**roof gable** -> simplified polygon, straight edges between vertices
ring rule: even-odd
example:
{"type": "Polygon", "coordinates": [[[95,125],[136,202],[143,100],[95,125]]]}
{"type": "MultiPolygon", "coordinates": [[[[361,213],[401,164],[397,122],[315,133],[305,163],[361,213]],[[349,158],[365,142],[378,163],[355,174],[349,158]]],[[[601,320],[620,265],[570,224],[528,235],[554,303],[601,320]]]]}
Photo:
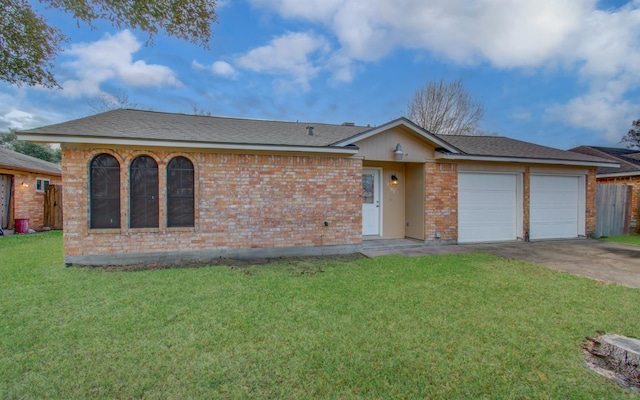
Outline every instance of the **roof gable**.
{"type": "Polygon", "coordinates": [[[431,143],[436,147],[445,149],[451,152],[457,152],[459,151],[437,135],[435,135],[420,127],[406,118],[402,117],[382,125],[375,127],[339,141],[332,144],[335,146],[342,146],[351,145],[371,137],[399,126],[402,126],[421,138],[431,143]]]}

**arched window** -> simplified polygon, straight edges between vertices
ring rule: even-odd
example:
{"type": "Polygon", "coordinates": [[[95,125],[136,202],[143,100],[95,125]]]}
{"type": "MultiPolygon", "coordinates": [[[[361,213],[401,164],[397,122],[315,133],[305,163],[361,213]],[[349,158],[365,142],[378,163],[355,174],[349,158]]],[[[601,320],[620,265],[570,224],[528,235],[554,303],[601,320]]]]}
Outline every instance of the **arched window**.
{"type": "Polygon", "coordinates": [[[108,154],[99,154],[91,160],[90,169],[90,227],[95,229],[108,228],[120,228],[120,166],[116,158],[108,154]]]}
{"type": "Polygon", "coordinates": [[[130,167],[130,228],[154,228],[158,227],[159,214],[158,191],[158,169],[157,164],[154,159],[148,156],[139,156],[132,161],[130,167]]]}
{"type": "Polygon", "coordinates": [[[176,157],[169,162],[167,168],[167,226],[172,227],[194,227],[194,170],[192,162],[184,157],[176,157]]]}

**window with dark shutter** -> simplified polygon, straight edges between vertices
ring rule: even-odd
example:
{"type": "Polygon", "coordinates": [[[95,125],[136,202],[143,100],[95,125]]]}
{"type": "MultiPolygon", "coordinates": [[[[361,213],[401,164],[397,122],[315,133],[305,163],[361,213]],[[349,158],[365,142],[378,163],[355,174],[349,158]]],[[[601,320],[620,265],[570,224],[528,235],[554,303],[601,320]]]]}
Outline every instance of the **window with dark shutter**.
{"type": "Polygon", "coordinates": [[[116,158],[108,154],[100,154],[92,159],[90,166],[90,227],[95,229],[116,228],[120,228],[120,165],[116,158]]]}
{"type": "Polygon", "coordinates": [[[184,157],[176,157],[169,162],[167,168],[167,227],[194,227],[194,168],[192,162],[184,157]]]}
{"type": "Polygon", "coordinates": [[[158,184],[158,169],[157,164],[154,159],[148,156],[139,156],[132,161],[130,167],[130,228],[157,228],[159,219],[158,184]]]}

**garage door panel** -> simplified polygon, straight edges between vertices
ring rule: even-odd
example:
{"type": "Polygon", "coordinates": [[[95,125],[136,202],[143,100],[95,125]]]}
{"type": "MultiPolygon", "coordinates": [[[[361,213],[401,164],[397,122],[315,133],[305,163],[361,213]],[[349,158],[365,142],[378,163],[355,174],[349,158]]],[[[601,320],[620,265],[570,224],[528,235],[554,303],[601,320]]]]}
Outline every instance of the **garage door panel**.
{"type": "Polygon", "coordinates": [[[579,177],[573,176],[557,176],[531,175],[530,204],[530,223],[531,227],[530,236],[533,239],[574,238],[578,236],[579,212],[579,177]]]}
{"type": "Polygon", "coordinates": [[[462,243],[492,241],[512,240],[516,239],[516,199],[517,195],[516,188],[516,174],[493,174],[459,173],[458,222],[458,241],[462,243]]]}

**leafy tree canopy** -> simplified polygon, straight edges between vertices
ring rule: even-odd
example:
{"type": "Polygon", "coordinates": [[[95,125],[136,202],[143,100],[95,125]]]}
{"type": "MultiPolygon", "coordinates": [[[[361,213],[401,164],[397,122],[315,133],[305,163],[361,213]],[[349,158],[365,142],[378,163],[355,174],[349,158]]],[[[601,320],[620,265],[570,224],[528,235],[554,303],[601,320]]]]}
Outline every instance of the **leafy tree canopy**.
{"type": "MultiPolygon", "coordinates": [[[[167,34],[207,48],[211,37],[211,24],[218,19],[215,10],[216,0],[39,0],[45,7],[57,9],[72,14],[79,24],[83,22],[94,28],[93,22],[97,20],[107,20],[115,27],[139,29],[148,33],[150,43],[158,32],[163,31],[167,34]]],[[[44,17],[35,10],[28,0],[0,0],[0,9],[2,13],[0,20],[0,80],[17,85],[41,85],[45,87],[59,87],[52,72],[54,59],[62,49],[61,44],[69,39],[58,27],[50,26],[44,17]]]]}
{"type": "Polygon", "coordinates": [[[61,152],[60,148],[52,149],[51,146],[43,144],[38,144],[26,141],[17,140],[15,132],[10,130],[9,132],[0,134],[0,147],[8,149],[53,163],[60,163],[61,159],[61,152]]]}
{"type": "Polygon", "coordinates": [[[640,119],[632,121],[632,127],[624,137],[622,138],[621,143],[625,143],[628,148],[640,148],[640,119]]]}

